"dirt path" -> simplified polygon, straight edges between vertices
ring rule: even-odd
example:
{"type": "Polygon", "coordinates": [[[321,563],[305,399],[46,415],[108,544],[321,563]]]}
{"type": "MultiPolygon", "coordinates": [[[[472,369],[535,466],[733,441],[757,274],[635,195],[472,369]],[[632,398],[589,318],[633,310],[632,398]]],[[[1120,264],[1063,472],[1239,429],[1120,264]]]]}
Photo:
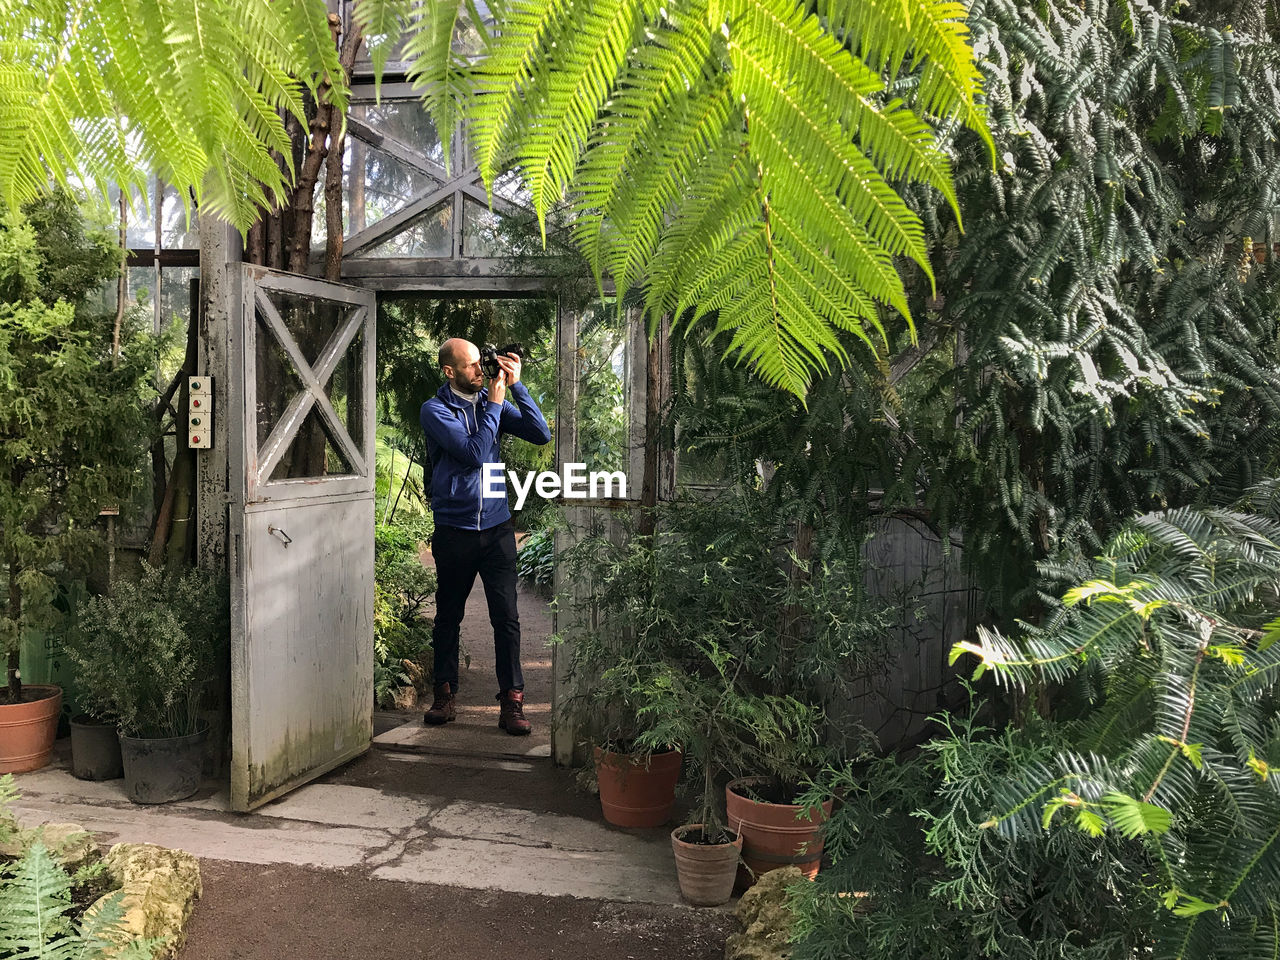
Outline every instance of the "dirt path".
{"type": "MultiPolygon", "coordinates": [[[[485,602],[484,585],[476,576],[462,621],[458,678],[457,721],[436,732],[440,747],[455,750],[473,749],[486,754],[497,744],[509,750],[512,738],[498,729],[498,679],[494,672],[493,627],[489,625],[489,609],[485,602]]],[[[525,715],[534,726],[534,732],[521,741],[521,753],[550,754],[550,704],[552,700],[552,654],[546,640],[552,633],[552,614],[547,600],[523,581],[519,581],[517,607],[520,612],[520,661],[525,674],[525,715]]],[[[424,548],[420,555],[423,566],[435,568],[430,549],[424,548]]],[[[429,700],[414,709],[418,713],[431,706],[429,700]]],[[[428,614],[435,615],[435,602],[428,603],[428,614]]]]}
{"type": "MultiPolygon", "coordinates": [[[[482,754],[509,751],[518,745],[519,752],[528,755],[550,755],[550,711],[552,680],[551,652],[546,642],[553,629],[548,601],[522,581],[519,585],[518,608],[521,624],[522,665],[525,682],[525,715],[533,725],[533,733],[526,738],[514,738],[497,728],[498,709],[493,638],[482,582],[477,578],[468,599],[461,629],[460,684],[457,700],[458,721],[441,728],[428,728],[426,744],[453,751],[466,751],[482,754]]],[[[429,550],[422,550],[422,560],[427,567],[435,566],[429,550]]],[[[415,709],[421,724],[421,712],[430,705],[429,701],[415,709]]],[[[427,612],[434,615],[434,603],[430,603],[427,612]]]]}
{"type": "MultiPolygon", "coordinates": [[[[719,960],[735,921],[725,911],[474,889],[376,879],[359,869],[329,870],[278,863],[264,865],[201,859],[204,893],[188,926],[188,941],[176,960],[534,960],[719,960]]],[[[378,748],[322,778],[320,784],[366,787],[384,796],[509,804],[529,813],[599,820],[598,800],[573,787],[573,772],[554,768],[549,759],[551,660],[546,641],[553,628],[547,600],[522,583],[519,596],[527,715],[535,726],[529,738],[512,738],[498,729],[492,636],[482,586],[478,579],[468,600],[462,631],[464,661],[457,721],[442,728],[421,726],[422,702],[412,711],[395,711],[412,725],[415,746],[425,746],[416,763],[378,748]],[[515,749],[529,758],[516,763],[494,759],[515,749]]]]}
{"type": "Polygon", "coordinates": [[[732,919],[727,914],[670,907],[535,896],[373,880],[342,871],[311,870],[289,865],[250,865],[214,860],[201,860],[204,894],[188,926],[188,941],[177,960],[487,960],[720,960],[732,919]]]}

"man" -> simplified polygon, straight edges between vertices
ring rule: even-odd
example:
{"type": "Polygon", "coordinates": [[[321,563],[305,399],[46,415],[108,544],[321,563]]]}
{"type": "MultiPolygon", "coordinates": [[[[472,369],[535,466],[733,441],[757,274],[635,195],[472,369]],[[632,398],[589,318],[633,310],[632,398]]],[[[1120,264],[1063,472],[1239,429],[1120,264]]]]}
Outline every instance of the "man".
{"type": "Polygon", "coordinates": [[[465,604],[478,572],[482,580],[494,635],[500,710],[498,725],[510,735],[528,735],[532,728],[523,714],[523,679],[520,661],[520,630],[516,602],[516,552],[513,523],[505,494],[497,498],[482,497],[483,464],[500,462],[499,438],[504,432],[541,446],[551,439],[544,416],[520,380],[522,362],[516,353],[498,357],[499,373],[486,390],[477,346],[456,337],[440,346],[439,360],[446,383],[421,409],[420,417],[432,464],[431,503],[436,525],[431,544],[438,577],[434,631],[434,700],[423,721],[435,726],[456,720],[454,700],[459,685],[459,635],[465,604]]]}

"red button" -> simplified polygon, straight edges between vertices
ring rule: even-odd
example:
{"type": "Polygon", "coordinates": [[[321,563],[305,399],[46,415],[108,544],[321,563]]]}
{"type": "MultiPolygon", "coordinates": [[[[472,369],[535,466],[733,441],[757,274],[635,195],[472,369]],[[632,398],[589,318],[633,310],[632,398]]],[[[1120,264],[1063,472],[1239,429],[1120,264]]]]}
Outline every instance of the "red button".
{"type": "Polygon", "coordinates": [[[198,436],[193,436],[191,442],[194,443],[199,443],[200,441],[200,437],[198,436]]]}
{"type": "Polygon", "coordinates": [[[192,405],[194,408],[198,408],[202,405],[199,399],[196,399],[192,401],[192,405]]]}

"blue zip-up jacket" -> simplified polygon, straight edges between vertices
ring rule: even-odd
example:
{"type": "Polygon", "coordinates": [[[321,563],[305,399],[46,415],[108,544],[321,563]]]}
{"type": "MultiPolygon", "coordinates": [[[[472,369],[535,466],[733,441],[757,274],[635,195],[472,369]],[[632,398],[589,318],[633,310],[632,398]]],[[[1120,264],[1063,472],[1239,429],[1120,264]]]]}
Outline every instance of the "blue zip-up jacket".
{"type": "Polygon", "coordinates": [[[505,522],[511,516],[506,496],[505,473],[501,485],[503,497],[485,499],[482,495],[482,470],[484,463],[500,463],[499,435],[507,433],[541,446],[551,439],[550,430],[540,410],[521,382],[508,386],[508,399],[501,406],[489,402],[487,389],[480,390],[480,401],[474,405],[456,396],[447,383],[421,407],[420,418],[432,464],[431,501],[436,523],[462,529],[485,530],[505,522]]]}

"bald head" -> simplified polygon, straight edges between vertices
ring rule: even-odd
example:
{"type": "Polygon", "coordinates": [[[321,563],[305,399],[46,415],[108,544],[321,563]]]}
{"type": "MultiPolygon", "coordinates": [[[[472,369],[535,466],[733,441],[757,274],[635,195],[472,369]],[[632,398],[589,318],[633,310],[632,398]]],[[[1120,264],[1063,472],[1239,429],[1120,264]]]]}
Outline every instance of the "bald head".
{"type": "Polygon", "coordinates": [[[483,376],[479,361],[480,357],[478,348],[471,342],[461,338],[450,338],[441,345],[438,356],[439,363],[446,378],[458,392],[472,395],[483,387],[483,376]]]}
{"type": "Polygon", "coordinates": [[[438,360],[440,366],[458,366],[459,352],[465,352],[465,347],[470,346],[475,347],[470,342],[460,338],[450,338],[439,347],[438,360]]]}

